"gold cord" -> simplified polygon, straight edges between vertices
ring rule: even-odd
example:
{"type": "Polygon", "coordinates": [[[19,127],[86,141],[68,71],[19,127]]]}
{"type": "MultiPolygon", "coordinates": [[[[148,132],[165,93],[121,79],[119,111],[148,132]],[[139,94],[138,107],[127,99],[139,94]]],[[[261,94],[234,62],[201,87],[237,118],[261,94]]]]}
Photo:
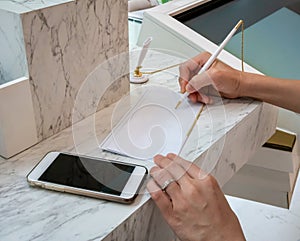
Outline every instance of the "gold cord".
{"type": "Polygon", "coordinates": [[[162,71],[176,67],[180,65],[181,63],[173,65],[172,65],[164,68],[149,72],[140,72],[143,74],[154,74],[162,71]]]}
{"type": "Polygon", "coordinates": [[[205,104],[203,103],[200,109],[193,122],[189,130],[188,131],[186,136],[189,137],[191,133],[199,118],[205,106],[205,104]]]}
{"type": "Polygon", "coordinates": [[[242,25],[241,29],[242,27],[241,31],[242,31],[241,48],[241,58],[242,72],[244,72],[244,22],[245,21],[241,20],[242,22],[241,27],[242,25]]]}

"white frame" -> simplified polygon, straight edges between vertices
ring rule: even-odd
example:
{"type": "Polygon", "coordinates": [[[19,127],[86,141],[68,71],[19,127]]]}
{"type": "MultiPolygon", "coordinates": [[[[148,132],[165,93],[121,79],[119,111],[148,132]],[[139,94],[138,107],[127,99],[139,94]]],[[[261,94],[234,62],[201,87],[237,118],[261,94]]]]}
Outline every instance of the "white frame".
{"type": "Polygon", "coordinates": [[[64,192],[97,198],[102,199],[124,203],[130,203],[135,198],[144,178],[147,171],[146,167],[115,161],[86,156],[81,155],[78,157],[84,157],[101,161],[110,162],[125,165],[133,166],[135,167],[122,192],[120,195],[116,195],[100,192],[84,189],[63,185],[44,181],[38,180],[40,177],[52,163],[56,159],[59,154],[63,154],[72,155],[78,156],[79,155],[69,153],[57,152],[49,152],[31,171],[27,176],[27,180],[30,185],[57,191],[64,192]]]}
{"type": "MultiPolygon", "coordinates": [[[[170,53],[176,55],[176,51],[179,56],[188,59],[204,51],[207,51],[211,53],[215,52],[218,46],[198,33],[176,20],[173,16],[195,7],[213,0],[174,0],[167,3],[148,10],[144,12],[144,18],[137,45],[141,46],[144,40],[151,34],[158,35],[153,37],[153,40],[150,47],[156,49],[166,50],[170,53]],[[159,39],[163,34],[169,38],[169,42],[163,43],[164,40],[159,39]],[[172,48],[172,42],[176,42],[177,46],[172,48]],[[152,27],[154,28],[149,31],[147,30],[152,27]]],[[[225,50],[223,50],[220,54],[218,58],[224,62],[229,64],[233,67],[239,69],[241,68],[241,60],[225,50]]],[[[261,74],[261,73],[246,63],[244,65],[246,71],[261,74]]]]}

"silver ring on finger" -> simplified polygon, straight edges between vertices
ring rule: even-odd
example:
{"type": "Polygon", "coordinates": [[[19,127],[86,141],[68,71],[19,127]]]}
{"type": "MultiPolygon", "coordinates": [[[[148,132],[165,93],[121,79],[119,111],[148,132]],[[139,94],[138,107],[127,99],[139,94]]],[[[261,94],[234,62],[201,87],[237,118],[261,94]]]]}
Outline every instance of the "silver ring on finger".
{"type": "Polygon", "coordinates": [[[172,178],[167,180],[161,185],[161,190],[163,191],[167,190],[166,189],[171,183],[176,182],[176,180],[172,178]]]}

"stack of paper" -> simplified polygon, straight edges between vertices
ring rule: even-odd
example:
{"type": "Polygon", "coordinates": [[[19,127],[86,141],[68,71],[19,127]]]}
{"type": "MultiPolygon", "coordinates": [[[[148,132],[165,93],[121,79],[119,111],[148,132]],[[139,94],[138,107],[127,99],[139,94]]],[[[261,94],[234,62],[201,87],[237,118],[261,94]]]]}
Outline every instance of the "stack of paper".
{"type": "MultiPolygon", "coordinates": [[[[104,150],[131,157],[144,160],[150,160],[157,154],[161,154],[165,155],[172,152],[178,154],[183,144],[187,134],[202,104],[190,104],[187,100],[183,102],[179,108],[175,109],[177,102],[181,99],[181,95],[169,89],[159,86],[148,86],[138,93],[134,101],[131,100],[131,107],[123,117],[116,125],[100,146],[104,150]]],[[[122,111],[120,106],[119,110],[117,105],[115,112],[122,111]]],[[[136,95],[131,92],[131,96],[136,95]]]]}

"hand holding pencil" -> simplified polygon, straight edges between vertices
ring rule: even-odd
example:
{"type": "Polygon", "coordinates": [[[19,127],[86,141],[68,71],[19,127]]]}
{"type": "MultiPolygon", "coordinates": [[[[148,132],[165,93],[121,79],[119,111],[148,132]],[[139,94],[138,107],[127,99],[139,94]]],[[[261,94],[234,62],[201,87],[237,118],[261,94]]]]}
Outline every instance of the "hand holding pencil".
{"type": "MultiPolygon", "coordinates": [[[[203,53],[186,62],[180,66],[180,76],[179,80],[181,88],[181,92],[184,93],[183,97],[177,104],[175,108],[178,108],[181,103],[183,99],[189,96],[192,101],[199,101],[205,103],[209,103],[209,99],[207,96],[203,95],[199,92],[197,96],[189,94],[199,91],[203,87],[208,85],[213,84],[218,91],[218,86],[214,85],[211,81],[204,77],[204,73],[208,71],[213,64],[215,65],[217,62],[221,63],[217,59],[218,56],[224,48],[239,27],[240,27],[244,21],[240,20],[227,36],[214,53],[211,55],[207,53],[203,53]]],[[[235,98],[234,94],[230,92],[229,97],[233,94],[231,98],[235,98]]],[[[218,69],[222,71],[222,68],[218,69]]],[[[218,72],[214,73],[218,75],[218,72]]]]}

